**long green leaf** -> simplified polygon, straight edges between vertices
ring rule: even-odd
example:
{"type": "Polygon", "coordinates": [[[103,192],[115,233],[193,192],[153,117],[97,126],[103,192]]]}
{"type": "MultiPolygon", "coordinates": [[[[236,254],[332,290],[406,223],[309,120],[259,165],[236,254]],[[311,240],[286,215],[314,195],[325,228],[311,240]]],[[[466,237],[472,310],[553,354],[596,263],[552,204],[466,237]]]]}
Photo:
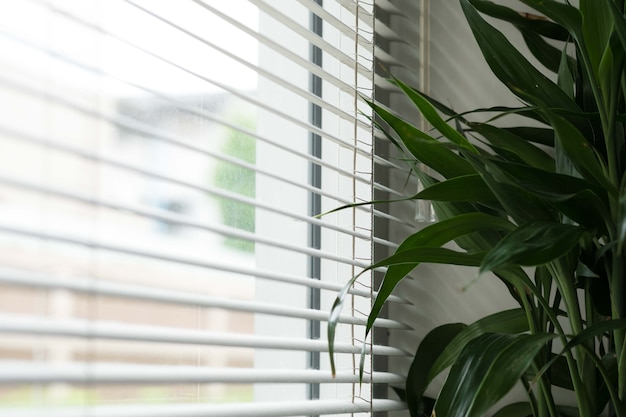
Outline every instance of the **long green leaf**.
{"type": "Polygon", "coordinates": [[[529,417],[533,415],[532,408],[530,403],[524,402],[519,402],[515,403],[509,404],[500,409],[491,417],[529,417]]]}
{"type": "Polygon", "coordinates": [[[626,19],[623,14],[618,8],[615,2],[611,0],[604,0],[608,7],[608,9],[612,16],[615,24],[615,29],[618,37],[622,45],[622,49],[626,51],[626,19]]]}
{"type": "Polygon", "coordinates": [[[515,94],[526,100],[531,100],[535,98],[553,108],[560,108],[575,111],[579,111],[578,107],[562,90],[539,71],[508,41],[504,35],[484,20],[472,5],[471,0],[461,0],[461,4],[467,20],[472,30],[484,57],[494,74],[515,94]]]}
{"type": "Polygon", "coordinates": [[[588,327],[571,339],[562,349],[559,356],[579,345],[583,344],[592,339],[605,333],[620,329],[626,329],[626,318],[619,319],[607,320],[595,323],[592,326],[588,327]]]}
{"type": "Polygon", "coordinates": [[[566,216],[582,225],[604,232],[613,227],[608,200],[602,189],[581,178],[541,170],[522,164],[515,164],[493,159],[488,162],[506,172],[509,176],[501,176],[506,181],[510,179],[510,184],[519,186],[546,200],[566,216]]]}
{"type": "Polygon", "coordinates": [[[437,112],[436,110],[418,91],[411,88],[396,78],[393,82],[402,89],[406,95],[418,108],[423,117],[427,119],[430,124],[438,130],[438,131],[452,142],[471,151],[476,152],[475,147],[461,134],[455,129],[446,123],[437,112]]]}
{"type": "Polygon", "coordinates": [[[576,168],[587,180],[595,182],[610,193],[616,195],[617,190],[605,173],[607,173],[607,169],[594,151],[592,146],[577,128],[562,117],[555,114],[546,109],[546,116],[550,121],[555,130],[557,139],[562,148],[576,168]]]}
{"type": "Polygon", "coordinates": [[[592,192],[596,197],[598,204],[608,205],[608,199],[605,190],[595,184],[584,179],[549,171],[542,170],[526,164],[521,164],[513,163],[492,158],[485,158],[484,161],[489,164],[497,167],[507,173],[513,182],[521,187],[528,188],[542,196],[552,200],[565,199],[569,196],[586,190],[592,192]]]}
{"type": "MultiPolygon", "coordinates": [[[[440,112],[449,117],[449,120],[458,120],[467,125],[467,120],[463,117],[469,114],[492,113],[496,112],[499,114],[495,117],[501,117],[509,115],[515,115],[524,116],[537,121],[542,122],[544,121],[540,114],[536,110],[535,108],[527,106],[519,107],[494,106],[487,108],[476,108],[459,113],[450,108],[439,101],[421,91],[409,86],[408,87],[417,92],[427,100],[434,107],[440,112]]],[[[390,82],[395,83],[393,79],[390,82]]]]}
{"type": "MultiPolygon", "coordinates": [[[[397,253],[381,261],[371,265],[366,268],[359,274],[349,280],[339,292],[331,308],[327,329],[329,351],[332,373],[335,374],[334,347],[336,329],[346,296],[357,278],[365,272],[374,269],[381,267],[395,265],[404,265],[412,268],[421,263],[436,263],[449,265],[468,266],[478,267],[481,263],[484,253],[464,253],[444,248],[434,247],[419,247],[405,250],[397,253]]],[[[368,328],[372,327],[374,318],[368,324],[368,328]]],[[[374,307],[370,315],[370,319],[374,311],[374,307]]]]}
{"type": "Polygon", "coordinates": [[[600,415],[611,397],[609,391],[609,384],[616,388],[618,386],[618,382],[617,361],[615,357],[616,356],[611,353],[604,355],[601,359],[602,364],[606,371],[607,379],[610,381],[608,385],[604,379],[598,388],[597,393],[597,402],[596,400],[597,408],[597,414],[600,415]]]}
{"type": "MultiPolygon", "coordinates": [[[[572,391],[574,390],[572,379],[568,366],[567,361],[565,357],[561,356],[554,361],[551,367],[550,372],[550,378],[552,385],[566,389],[572,391]]],[[[536,375],[534,378],[536,379],[536,375]]]]}
{"type": "Polygon", "coordinates": [[[447,107],[431,97],[421,93],[437,110],[449,117],[449,120],[458,120],[467,125],[467,121],[464,116],[472,114],[477,114],[486,113],[491,115],[490,121],[502,118],[506,116],[524,116],[530,119],[543,123],[545,122],[543,118],[534,107],[525,106],[521,107],[494,106],[486,108],[477,108],[458,113],[447,107]],[[498,113],[495,115],[492,113],[498,113]]]}
{"type": "Polygon", "coordinates": [[[481,273],[506,265],[515,265],[534,266],[547,263],[569,252],[579,241],[586,232],[582,227],[559,223],[553,223],[541,221],[533,221],[522,226],[507,235],[486,255],[480,268],[481,273]]]}
{"type": "MultiPolygon", "coordinates": [[[[437,262],[432,260],[425,260],[424,255],[430,253],[429,251],[440,249],[439,247],[464,235],[478,232],[482,230],[511,230],[514,226],[506,219],[482,213],[468,213],[443,220],[428,226],[407,238],[399,247],[394,255],[382,261],[384,265],[376,264],[380,266],[390,266],[384,277],[369,315],[366,330],[366,334],[370,331],[384,304],[398,283],[421,262],[437,262]],[[405,261],[408,257],[410,262],[405,261]]],[[[469,265],[463,262],[474,260],[476,255],[472,255],[449,251],[441,248],[443,254],[452,256],[459,255],[460,265],[469,265]]]]}
{"type": "MultiPolygon", "coordinates": [[[[620,41],[618,35],[614,34],[610,39],[602,56],[599,66],[597,76],[598,82],[602,96],[599,98],[603,100],[604,108],[609,110],[613,108],[611,104],[612,100],[617,100],[620,82],[623,70],[624,52],[620,41]]],[[[614,117],[614,113],[610,117],[614,117]]]]}
{"type": "Polygon", "coordinates": [[[484,253],[468,253],[460,252],[444,248],[439,248],[419,247],[417,248],[408,249],[390,256],[384,260],[372,265],[367,269],[373,269],[384,266],[397,265],[411,265],[415,266],[421,263],[434,263],[464,266],[471,266],[475,267],[479,266],[484,256],[484,253]]]}
{"type": "Polygon", "coordinates": [[[418,347],[407,376],[406,384],[407,402],[411,417],[420,417],[419,410],[423,393],[428,385],[427,377],[432,365],[437,359],[441,353],[459,333],[468,326],[461,323],[451,323],[437,327],[429,332],[422,340],[418,347]]]}
{"type": "MultiPolygon", "coordinates": [[[[619,377],[625,374],[624,370],[626,370],[626,338],[622,343],[622,347],[621,351],[617,360],[618,382],[618,386],[620,398],[626,398],[626,381],[619,377]]],[[[626,414],[626,406],[624,406],[624,411],[626,414]]]]}
{"type": "Polygon", "coordinates": [[[511,132],[504,129],[487,124],[477,123],[470,123],[469,125],[472,129],[480,134],[495,147],[502,148],[512,152],[529,165],[548,171],[553,171],[555,167],[555,162],[553,158],[544,151],[536,146],[511,132]]]}
{"type": "Polygon", "coordinates": [[[545,67],[552,72],[558,73],[561,59],[561,51],[543,39],[541,36],[534,32],[527,30],[521,30],[525,42],[533,56],[545,67]]]}
{"type": "Polygon", "coordinates": [[[567,29],[572,36],[579,42],[583,42],[582,21],[582,16],[578,9],[568,4],[561,3],[554,0],[519,0],[522,2],[547,16],[555,22],[567,29]]]}
{"type": "Polygon", "coordinates": [[[618,249],[620,253],[623,248],[626,241],[626,172],[624,172],[620,183],[620,189],[618,201],[618,224],[616,225],[618,249]]]}
{"type": "Polygon", "coordinates": [[[511,23],[520,29],[533,32],[552,39],[566,41],[569,33],[562,27],[546,19],[536,16],[531,16],[527,13],[523,13],[495,3],[490,1],[482,0],[472,0],[472,3],[477,10],[488,15],[511,23]]]}
{"type": "Polygon", "coordinates": [[[605,1],[591,0],[580,0],[579,6],[582,17],[582,31],[587,49],[587,53],[590,59],[592,65],[597,75],[603,55],[608,46],[612,30],[612,15],[607,3],[605,1]]]}
{"type": "Polygon", "coordinates": [[[507,213],[516,223],[520,224],[537,219],[549,221],[556,220],[556,213],[547,203],[535,195],[518,186],[511,181],[508,174],[492,163],[490,157],[479,157],[471,154],[467,154],[468,159],[474,166],[488,186],[497,198],[499,202],[505,209],[507,213]]]}
{"type": "Polygon", "coordinates": [[[478,320],[470,325],[456,336],[455,339],[442,350],[436,360],[431,366],[424,383],[428,384],[438,375],[453,364],[457,359],[461,352],[468,343],[479,336],[487,333],[516,334],[528,331],[529,329],[526,313],[522,309],[518,308],[517,309],[505,310],[494,313],[478,320]]]}
{"type": "MultiPolygon", "coordinates": [[[[618,401],[615,395],[613,384],[610,373],[605,369],[601,359],[597,357],[595,353],[588,348],[587,343],[591,340],[606,333],[621,329],[626,329],[626,319],[615,319],[595,323],[581,332],[570,340],[562,349],[560,353],[553,356],[551,360],[546,363],[535,375],[536,380],[542,375],[559,360],[564,355],[573,349],[579,346],[583,347],[588,355],[592,359],[603,378],[606,388],[610,388],[611,397],[614,399],[613,404],[618,407],[618,416],[626,415],[626,407],[618,401]]],[[[614,362],[614,357],[610,357],[609,363],[614,362]]]]}
{"type": "Polygon", "coordinates": [[[555,335],[538,334],[514,336],[488,333],[480,336],[469,343],[459,357],[458,361],[454,364],[438,398],[435,408],[436,414],[442,416],[457,416],[474,417],[483,416],[491,406],[508,393],[530,365],[537,354],[549,340],[553,339],[555,335]]]}
{"type": "Polygon", "coordinates": [[[580,411],[577,407],[560,405],[562,406],[556,406],[558,413],[559,411],[559,417],[580,417],[580,411]]]}
{"type": "Polygon", "coordinates": [[[421,131],[384,108],[372,102],[367,102],[373,109],[397,134],[404,145],[411,154],[420,161],[442,175],[447,178],[475,173],[470,164],[434,138],[421,131]]]}
{"type": "Polygon", "coordinates": [[[415,197],[421,199],[428,200],[456,202],[463,201],[496,201],[497,199],[483,180],[479,174],[461,176],[442,181],[419,192],[415,197]]]}
{"type": "MultiPolygon", "coordinates": [[[[579,55],[579,61],[582,65],[583,70],[588,76],[589,83],[585,83],[585,87],[589,87],[595,96],[600,99],[599,95],[601,94],[599,84],[595,75],[597,71],[592,59],[588,52],[583,27],[583,17],[578,8],[553,0],[521,0],[522,2],[539,11],[568,30],[570,34],[578,46],[577,51],[579,55]]],[[[554,108],[551,102],[545,101],[548,107],[554,108]]]]}
{"type": "MultiPolygon", "coordinates": [[[[477,232],[455,238],[455,244],[469,252],[489,251],[502,237],[501,233],[493,230],[478,230],[477,232]]],[[[447,202],[431,201],[432,205],[436,213],[438,219],[443,219],[450,218],[475,211],[479,211],[480,208],[470,203],[464,202],[447,202]]],[[[507,288],[515,301],[519,298],[512,282],[521,282],[519,277],[504,277],[496,274],[507,288]]],[[[433,186],[438,181],[422,172],[418,172],[418,176],[425,186],[433,186]]],[[[520,269],[519,273],[525,274],[520,269]]]]}
{"type": "Polygon", "coordinates": [[[575,66],[570,66],[568,62],[569,58],[567,51],[567,47],[564,47],[561,53],[561,57],[557,73],[558,73],[557,84],[565,93],[566,95],[572,99],[574,99],[575,95],[574,87],[575,83],[573,74],[572,73],[572,68],[575,66]]]}
{"type": "Polygon", "coordinates": [[[503,130],[510,132],[528,141],[536,143],[550,147],[554,147],[555,140],[554,135],[554,130],[550,128],[531,127],[523,126],[517,126],[515,127],[511,127],[503,128],[503,130]]]}

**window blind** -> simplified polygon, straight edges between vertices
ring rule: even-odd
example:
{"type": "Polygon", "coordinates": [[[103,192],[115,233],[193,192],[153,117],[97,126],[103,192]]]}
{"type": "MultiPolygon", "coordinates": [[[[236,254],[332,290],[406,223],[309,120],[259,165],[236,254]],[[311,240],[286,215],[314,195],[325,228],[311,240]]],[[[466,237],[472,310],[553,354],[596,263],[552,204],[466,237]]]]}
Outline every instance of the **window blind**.
{"type": "MultiPolygon", "coordinates": [[[[373,170],[402,168],[376,151],[367,106],[360,97],[374,99],[374,87],[381,83],[373,62],[392,55],[373,44],[375,30],[390,37],[371,2],[347,0],[237,0],[225,1],[194,0],[25,0],[6,7],[0,18],[0,103],[0,322],[0,413],[4,416],[276,416],[367,414],[404,409],[391,395],[374,396],[373,384],[402,385],[403,375],[374,367],[375,358],[408,358],[408,351],[362,338],[367,313],[375,295],[371,274],[364,274],[353,289],[337,332],[337,378],[330,377],[325,327],[330,307],[341,286],[373,260],[373,246],[392,249],[397,246],[372,230],[376,220],[404,227],[408,221],[367,205],[316,217],[341,205],[371,200],[376,192],[399,196],[385,181],[375,181],[373,170]],[[357,368],[363,342],[368,356],[363,384],[359,384],[357,368]]],[[[405,323],[379,318],[375,328],[400,334],[411,331],[405,323]]],[[[381,1],[380,9],[394,11],[392,3],[381,1]]],[[[389,302],[406,304],[399,296],[389,302]]]]}

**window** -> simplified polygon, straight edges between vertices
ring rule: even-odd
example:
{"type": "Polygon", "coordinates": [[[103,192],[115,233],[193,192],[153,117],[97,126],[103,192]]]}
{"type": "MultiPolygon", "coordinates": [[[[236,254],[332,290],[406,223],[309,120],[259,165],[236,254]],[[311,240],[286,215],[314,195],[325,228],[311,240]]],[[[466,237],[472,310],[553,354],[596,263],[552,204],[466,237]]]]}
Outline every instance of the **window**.
{"type": "MultiPolygon", "coordinates": [[[[403,376],[385,371],[384,358],[406,358],[405,350],[360,339],[373,294],[372,277],[365,274],[352,291],[337,337],[338,377],[330,378],[325,333],[327,314],[339,288],[373,259],[373,247],[394,249],[394,245],[374,233],[373,224],[397,219],[380,210],[361,206],[316,218],[317,214],[391,190],[373,177],[373,168],[393,172],[399,165],[374,154],[375,145],[363,97],[373,97],[375,84],[384,85],[374,74],[374,29],[389,27],[373,15],[402,17],[402,11],[383,0],[377,8],[365,1],[173,0],[28,0],[16,3],[0,15],[0,100],[3,112],[0,122],[0,405],[2,415],[114,416],[285,416],[383,412],[404,409],[386,390],[388,384],[402,385],[403,376]],[[369,345],[365,382],[360,386],[355,369],[363,342],[369,345]]],[[[405,324],[384,319],[376,323],[380,333],[407,331],[405,324]]]]}

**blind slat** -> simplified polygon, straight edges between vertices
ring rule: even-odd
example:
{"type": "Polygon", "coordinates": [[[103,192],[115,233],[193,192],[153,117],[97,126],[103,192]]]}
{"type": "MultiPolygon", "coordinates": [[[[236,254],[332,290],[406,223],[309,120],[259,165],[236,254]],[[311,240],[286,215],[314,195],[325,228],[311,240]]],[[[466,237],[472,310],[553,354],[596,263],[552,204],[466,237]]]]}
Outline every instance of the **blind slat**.
{"type": "Polygon", "coordinates": [[[248,0],[252,3],[256,5],[259,9],[290,29],[295,33],[301,36],[314,45],[318,47],[326,53],[334,57],[341,62],[351,68],[357,68],[359,73],[367,77],[371,77],[371,70],[367,69],[359,62],[344,53],[333,45],[296,22],[288,16],[261,0],[248,0]]]}
{"type": "Polygon", "coordinates": [[[301,57],[280,44],[242,24],[235,19],[223,13],[201,0],[192,0],[197,4],[239,29],[243,32],[258,39],[259,43],[263,44],[301,67],[311,73],[316,75],[347,93],[354,94],[356,90],[355,87],[341,80],[334,75],[327,72],[320,67],[301,57]]]}
{"type": "Polygon", "coordinates": [[[355,121],[364,127],[367,125],[348,113],[315,95],[307,91],[288,82],[272,73],[257,66],[220,47],[215,43],[203,38],[196,34],[153,12],[146,8],[139,5],[132,1],[126,1],[145,13],[174,28],[190,37],[219,52],[242,65],[256,72],[261,76],[279,85],[292,93],[329,111],[347,121],[355,121]]]}
{"type": "MultiPolygon", "coordinates": [[[[315,256],[321,259],[325,259],[362,268],[366,268],[369,264],[344,256],[340,256],[333,253],[300,245],[286,243],[278,239],[268,238],[233,227],[187,220],[182,215],[171,214],[164,210],[153,210],[134,208],[127,206],[122,206],[135,213],[142,213],[146,216],[184,226],[203,230],[225,236],[249,241],[279,249],[315,256]]],[[[175,262],[198,266],[202,262],[178,256],[172,256],[165,253],[160,253],[149,250],[142,250],[138,248],[101,242],[89,242],[83,238],[59,234],[39,233],[35,230],[30,230],[23,228],[16,228],[0,223],[0,230],[36,237],[49,239],[71,243],[91,246],[122,253],[131,254],[157,259],[168,260],[175,262]]]]}
{"type": "Polygon", "coordinates": [[[372,411],[379,412],[401,410],[406,409],[406,404],[399,401],[380,399],[375,399],[370,402],[357,398],[355,399],[333,400],[297,401],[267,402],[243,404],[224,404],[160,405],[151,406],[139,405],[113,406],[102,406],[90,407],[88,413],[83,407],[56,410],[49,408],[39,411],[3,410],[3,414],[7,417],[41,417],[43,411],[46,417],[108,417],[252,417],[281,417],[298,416],[309,414],[327,415],[334,414],[347,414],[372,411]]]}
{"type": "MultiPolygon", "coordinates": [[[[247,94],[238,91],[224,84],[219,83],[185,68],[173,63],[167,59],[157,56],[158,59],[168,63],[185,72],[189,73],[195,77],[211,83],[231,94],[257,107],[275,115],[296,126],[312,132],[342,147],[356,152],[362,156],[371,156],[368,152],[343,139],[338,136],[288,114],[265,104],[247,94]]],[[[64,105],[86,114],[90,114],[107,120],[106,115],[99,113],[95,113],[81,106],[73,105],[68,101],[56,96],[48,91],[36,91],[20,82],[19,84],[12,80],[2,77],[0,81],[8,87],[39,96],[48,100],[54,100],[64,105]]],[[[48,54],[56,58],[62,58],[56,52],[41,48],[40,52],[48,54]]],[[[141,124],[136,124],[127,127],[132,130],[147,129],[144,127],[140,129],[141,124]]],[[[61,59],[75,65],[75,61],[65,58],[61,59]]],[[[120,119],[117,118],[108,120],[115,123],[120,119]]],[[[203,116],[208,118],[210,117],[206,112],[202,112],[203,116]]],[[[26,42],[18,38],[13,38],[22,43],[26,42]]],[[[140,87],[144,90],[154,92],[144,87],[140,87]]],[[[261,137],[259,139],[269,141],[271,140],[261,137]]],[[[225,124],[219,120],[213,120],[219,123],[225,124]]],[[[129,83],[127,84],[136,86],[136,84],[129,83]]],[[[193,113],[198,113],[197,108],[193,113]]],[[[251,136],[256,136],[252,131],[251,136]]],[[[359,120],[359,125],[363,126],[359,120]]]]}
{"type": "MultiPolygon", "coordinates": [[[[216,196],[243,203],[287,217],[308,223],[316,223],[323,227],[334,228],[338,231],[367,239],[369,237],[357,235],[345,228],[339,228],[330,224],[308,216],[294,213],[241,194],[230,192],[226,190],[208,185],[193,184],[179,179],[164,175],[155,172],[104,156],[98,155],[93,152],[66,145],[62,143],[25,133],[12,130],[0,125],[0,132],[10,136],[16,137],[25,142],[36,144],[65,153],[71,154],[89,160],[125,170],[151,178],[181,186],[216,196]]],[[[348,204],[352,204],[350,200],[341,198],[337,203],[348,204]]],[[[367,212],[372,210],[367,206],[361,206],[356,208],[367,212]]],[[[20,180],[4,177],[7,182],[11,181],[16,183],[20,180]]],[[[320,195],[328,194],[320,191],[320,195]]]]}
{"type": "MultiPolygon", "coordinates": [[[[359,376],[352,373],[339,372],[334,376],[327,370],[316,370],[220,368],[185,366],[141,365],[106,363],[66,363],[55,365],[41,363],[0,361],[0,384],[22,383],[39,384],[61,383],[78,384],[172,384],[215,383],[248,384],[321,383],[359,383],[359,376]]],[[[375,372],[370,375],[364,375],[362,383],[404,383],[404,376],[383,372],[375,372]]]]}
{"type": "MultiPolygon", "coordinates": [[[[142,92],[171,104],[178,110],[184,111],[249,136],[311,162],[332,170],[347,177],[354,178],[360,182],[367,183],[366,179],[329,162],[285,145],[271,138],[264,136],[221,118],[209,112],[189,105],[157,91],[121,78],[96,68],[87,66],[42,46],[35,45],[25,40],[9,35],[13,40],[38,51],[94,74],[107,77],[137,89],[142,92]]],[[[71,102],[65,98],[51,94],[46,94],[46,99],[67,107],[88,116],[109,122],[117,127],[155,138],[170,144],[212,156],[218,159],[230,160],[236,163],[235,159],[210,150],[210,149],[192,144],[179,137],[173,137],[165,132],[155,130],[147,125],[124,118],[111,116],[107,114],[89,109],[71,102]]],[[[38,95],[38,91],[34,89],[3,78],[5,85],[31,95],[38,95]]]]}
{"type": "MultiPolygon", "coordinates": [[[[201,260],[192,260],[144,251],[138,250],[133,250],[119,246],[99,243],[86,239],[80,239],[34,231],[26,229],[6,226],[0,226],[0,231],[50,240],[55,240],[60,242],[81,245],[88,247],[96,248],[138,256],[144,256],[155,259],[172,262],[176,262],[208,269],[251,276],[268,280],[295,284],[307,287],[325,289],[339,291],[343,289],[343,285],[325,281],[317,280],[312,280],[308,277],[290,275],[232,264],[227,264],[213,261],[201,260]]],[[[368,298],[372,297],[372,293],[367,290],[361,290],[357,288],[351,288],[348,293],[368,298]]],[[[392,296],[387,300],[404,303],[408,302],[397,296],[392,296]]]]}
{"type": "MultiPolygon", "coordinates": [[[[0,184],[47,195],[71,200],[94,206],[103,207],[135,214],[142,217],[165,221],[172,224],[211,231],[229,236],[252,240],[259,239],[256,237],[252,237],[235,229],[215,226],[209,223],[204,223],[191,220],[183,215],[179,215],[164,209],[149,209],[135,205],[117,203],[113,201],[100,199],[34,183],[35,182],[4,176],[0,171],[0,184]]],[[[247,198],[240,195],[219,190],[216,195],[253,206],[265,210],[324,228],[365,240],[372,239],[365,234],[314,218],[284,211],[274,206],[261,203],[253,199],[247,198]]],[[[399,245],[384,239],[372,238],[379,244],[394,248],[399,245]]]]}
{"type": "MultiPolygon", "coordinates": [[[[103,164],[111,166],[162,181],[236,201],[245,203],[303,221],[310,222],[305,216],[283,210],[279,207],[268,205],[249,197],[205,184],[195,184],[133,165],[86,150],[64,144],[57,141],[20,132],[0,125],[0,132],[18,138],[23,141],[35,144],[103,164]]],[[[278,178],[270,172],[269,177],[304,190],[314,192],[342,204],[352,204],[351,200],[288,178],[278,178]]],[[[265,170],[258,169],[253,165],[242,162],[238,165],[257,173],[265,175],[265,170]]],[[[366,206],[361,206],[356,208],[369,213],[370,208],[366,206]]]]}
{"type": "MultiPolygon", "coordinates": [[[[98,26],[93,26],[101,34],[113,37],[123,43],[141,52],[175,68],[199,80],[206,82],[219,88],[228,93],[253,105],[258,108],[275,115],[297,126],[319,135],[345,148],[352,149],[358,153],[367,156],[367,152],[343,140],[339,137],[321,129],[303,120],[297,118],[268,105],[248,94],[242,92],[228,85],[198,73],[162,56],[136,44],[120,37],[98,26]]],[[[67,15],[67,14],[51,6],[51,8],[61,14],[67,15]]]]}
{"type": "MultiPolygon", "coordinates": [[[[356,38],[359,45],[365,47],[372,48],[372,42],[364,38],[360,33],[356,33],[354,29],[341,21],[340,19],[330,13],[318,4],[311,0],[296,0],[301,4],[316,15],[322,18],[325,24],[330,24],[353,41],[356,38]]],[[[354,21],[349,23],[354,27],[354,21]]]]}
{"type": "MultiPolygon", "coordinates": [[[[0,314],[0,333],[25,334],[43,336],[69,337],[162,343],[183,344],[281,350],[289,350],[309,352],[328,352],[328,345],[326,341],[320,340],[262,336],[257,335],[213,332],[201,330],[189,330],[169,327],[125,324],[114,322],[84,320],[80,319],[52,319],[13,314],[0,314]]],[[[384,356],[408,356],[409,354],[397,348],[376,345],[365,347],[365,353],[384,356]]],[[[342,353],[357,354],[361,353],[361,347],[350,343],[335,343],[335,353],[342,353]]]]}
{"type": "MultiPolygon", "coordinates": [[[[22,227],[17,227],[0,223],[0,231],[36,238],[49,240],[101,249],[128,255],[132,255],[136,256],[194,266],[209,268],[211,264],[203,260],[165,253],[143,248],[126,246],[120,244],[73,236],[68,234],[53,233],[43,232],[39,230],[22,227]]],[[[313,254],[321,258],[332,260],[345,264],[365,269],[370,265],[368,263],[324,252],[320,250],[313,249],[313,254]]],[[[279,242],[275,242],[278,248],[296,251],[306,253],[309,249],[305,247],[287,245],[279,242]]],[[[377,268],[377,270],[386,270],[386,268],[377,268]]]]}
{"type": "MultiPolygon", "coordinates": [[[[312,320],[328,321],[328,313],[324,311],[302,308],[290,307],[267,303],[228,298],[223,298],[140,285],[125,284],[89,277],[75,277],[71,280],[65,279],[53,279],[49,275],[12,269],[0,268],[0,284],[51,290],[52,289],[59,289],[92,295],[115,297],[199,307],[215,308],[236,311],[274,315],[312,320]]],[[[410,329],[409,325],[388,319],[379,318],[374,321],[374,327],[401,329],[410,329]]],[[[368,320],[364,317],[342,316],[338,322],[343,323],[364,326],[368,320]]]]}
{"type": "Polygon", "coordinates": [[[372,13],[365,9],[360,5],[358,1],[350,0],[337,0],[337,3],[340,4],[348,10],[354,15],[358,15],[360,19],[366,18],[371,21],[375,17],[372,13]]]}

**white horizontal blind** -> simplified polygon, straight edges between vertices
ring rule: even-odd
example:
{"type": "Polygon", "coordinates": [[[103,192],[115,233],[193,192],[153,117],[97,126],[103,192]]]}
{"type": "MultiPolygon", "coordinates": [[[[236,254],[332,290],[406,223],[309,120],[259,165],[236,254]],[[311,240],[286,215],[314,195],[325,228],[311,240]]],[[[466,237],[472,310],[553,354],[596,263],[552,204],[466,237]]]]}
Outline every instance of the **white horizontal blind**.
{"type": "MultiPolygon", "coordinates": [[[[390,191],[386,185],[372,182],[372,163],[389,168],[396,165],[372,154],[373,140],[365,103],[358,96],[373,97],[374,7],[361,1],[203,0],[24,0],[5,7],[0,16],[0,195],[0,416],[273,416],[354,414],[403,409],[403,403],[372,396],[372,383],[401,385],[404,376],[372,370],[370,359],[362,386],[355,371],[363,341],[368,357],[406,357],[406,351],[362,340],[366,315],[374,295],[369,274],[363,274],[349,298],[337,333],[337,378],[331,378],[325,337],[328,312],[339,288],[372,261],[372,243],[393,249],[395,245],[372,234],[372,218],[404,222],[368,206],[348,209],[319,218],[311,217],[311,201],[318,201],[317,211],[325,212],[354,201],[371,200],[373,190],[390,191]],[[318,154],[309,149],[311,136],[319,138],[318,154]],[[317,32],[310,24],[315,18],[323,30],[317,32]],[[311,59],[313,50],[320,51],[321,60],[311,59]],[[319,90],[308,83],[321,79],[319,90]],[[318,305],[311,305],[311,294],[318,298],[318,305]],[[321,116],[311,120],[312,108],[321,116]],[[316,245],[310,233],[320,235],[316,245]],[[319,276],[310,274],[316,264],[319,276]]],[[[405,324],[380,318],[375,327],[405,333],[405,324]]]]}

